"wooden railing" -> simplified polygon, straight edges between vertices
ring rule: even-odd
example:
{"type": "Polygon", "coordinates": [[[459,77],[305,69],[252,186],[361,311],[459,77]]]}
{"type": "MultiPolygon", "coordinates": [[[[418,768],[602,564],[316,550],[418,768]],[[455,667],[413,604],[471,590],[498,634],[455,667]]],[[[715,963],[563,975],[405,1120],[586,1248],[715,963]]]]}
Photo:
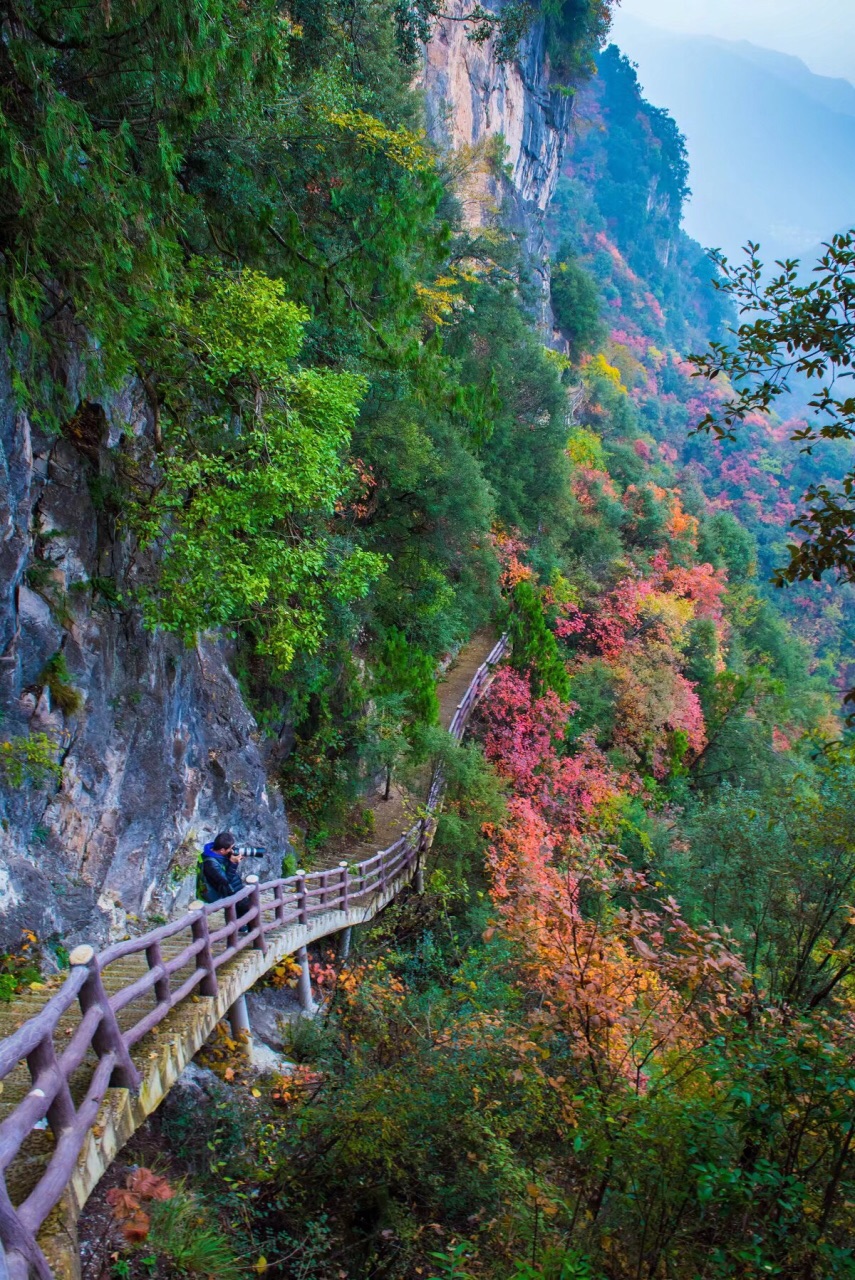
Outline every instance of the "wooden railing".
{"type": "MultiPolygon", "coordinates": [[[[27,1280],[31,1273],[41,1280],[52,1280],[52,1272],[36,1240],[40,1228],[63,1194],[108,1087],[140,1088],[141,1077],[130,1050],[190,996],[217,996],[219,969],[248,947],[266,954],[270,935],[279,930],[362,907],[370,917],[372,904],[381,905],[411,879],[432,836],[444,784],[440,768],[433,775],[424,817],[388,848],[360,863],[258,883],[254,876],[233,897],[195,908],[174,922],[96,953],[89,947],[79,947],[71,954],[71,972],[62,987],[36,1015],[0,1043],[0,1080],[4,1080],[25,1060],[32,1087],[0,1124],[0,1280],[27,1280]],[[16,1206],[12,1202],[5,1175],[31,1133],[45,1118],[55,1140],[52,1153],[38,1181],[16,1206]],[[143,953],[147,967],[139,977],[108,994],[102,977],[111,966],[143,953]],[[163,944],[189,933],[188,944],[167,956],[163,944]],[[57,1045],[59,1024],[64,1023],[62,1050],[57,1045]],[[143,1011],[132,1008],[143,998],[148,1006],[143,1011]],[[221,912],[224,922],[215,926],[213,917],[221,912]]],[[[471,713],[508,648],[507,636],[500,640],[475,675],[452,720],[449,733],[460,740],[471,713]]],[[[330,932],[339,927],[340,916],[331,921],[330,932]]]]}

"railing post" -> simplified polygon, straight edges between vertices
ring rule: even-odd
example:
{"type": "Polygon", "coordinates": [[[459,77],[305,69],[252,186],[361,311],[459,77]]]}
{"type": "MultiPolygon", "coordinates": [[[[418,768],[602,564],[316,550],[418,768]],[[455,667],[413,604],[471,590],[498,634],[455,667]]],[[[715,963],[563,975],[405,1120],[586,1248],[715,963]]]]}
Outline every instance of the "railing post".
{"type": "Polygon", "coordinates": [[[320,878],[319,906],[325,907],[327,902],[327,881],[328,875],[327,871],[322,871],[320,878]]]}
{"type": "Polygon", "coordinates": [[[228,927],[228,932],[226,936],[226,947],[236,947],[238,940],[238,921],[235,904],[233,903],[224,908],[224,924],[228,927]]]}
{"type": "Polygon", "coordinates": [[[74,948],[69,957],[71,967],[84,966],[88,969],[88,976],[78,995],[81,1010],[84,1014],[95,1005],[101,1009],[101,1018],[92,1040],[93,1047],[100,1058],[114,1052],[116,1059],[116,1064],[111,1077],[111,1087],[125,1087],[137,1091],[141,1082],[139,1073],[131,1058],[103,984],[97,958],[91,946],[84,944],[74,948]]]}
{"type": "Polygon", "coordinates": [[[214,997],[218,994],[218,983],[211,948],[207,915],[204,902],[197,900],[190,904],[190,911],[199,911],[199,915],[191,922],[191,930],[194,941],[202,941],[203,945],[196,955],[196,969],[205,971],[205,976],[199,984],[199,995],[214,997]]]}
{"type": "Polygon", "coordinates": [[[66,1077],[61,1073],[52,1038],[49,1033],[26,1059],[33,1083],[42,1071],[54,1071],[59,1077],[59,1089],[47,1112],[47,1118],[54,1136],[58,1139],[63,1130],[71,1127],[75,1117],[75,1109],[66,1077]]]}
{"type": "Polygon", "coordinates": [[[303,869],[296,870],[296,886],[298,901],[298,919],[299,923],[304,925],[308,923],[308,904],[306,888],[306,875],[303,869]]]}
{"type": "Polygon", "coordinates": [[[274,887],[275,909],[275,917],[276,921],[279,926],[284,926],[286,911],[284,897],[284,888],[281,880],[277,880],[274,887]]]}
{"type": "Polygon", "coordinates": [[[349,880],[348,865],[346,861],[342,861],[339,865],[342,876],[342,908],[346,913],[349,909],[349,880]]]}
{"type": "Polygon", "coordinates": [[[267,947],[264,931],[259,884],[259,877],[255,875],[248,875],[245,883],[251,887],[250,899],[252,903],[259,935],[253,940],[253,947],[266,955],[267,947]]]}
{"type": "MultiPolygon", "coordinates": [[[[169,975],[163,974],[156,980],[154,986],[155,999],[157,1003],[169,1003],[170,995],[170,986],[169,975]]],[[[162,955],[159,941],[156,939],[146,947],[146,957],[149,969],[153,970],[162,966],[162,955]]]]}
{"type": "Polygon", "coordinates": [[[28,1280],[32,1274],[40,1280],[53,1280],[53,1274],[44,1255],[35,1238],[22,1224],[12,1204],[5,1186],[5,1179],[0,1178],[0,1229],[5,1250],[6,1277],[10,1280],[28,1280]]]}
{"type": "Polygon", "coordinates": [[[381,896],[385,895],[387,884],[387,870],[386,855],[385,851],[381,857],[380,866],[380,886],[381,896]]]}

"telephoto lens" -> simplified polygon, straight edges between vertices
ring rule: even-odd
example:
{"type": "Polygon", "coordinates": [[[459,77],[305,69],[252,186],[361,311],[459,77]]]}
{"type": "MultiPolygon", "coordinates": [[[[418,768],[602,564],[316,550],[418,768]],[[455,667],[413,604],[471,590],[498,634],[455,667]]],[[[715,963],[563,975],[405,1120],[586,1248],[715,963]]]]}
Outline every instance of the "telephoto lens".
{"type": "Polygon", "coordinates": [[[266,852],[266,847],[244,846],[238,846],[234,849],[236,854],[243,857],[251,857],[260,858],[265,856],[266,852]]]}

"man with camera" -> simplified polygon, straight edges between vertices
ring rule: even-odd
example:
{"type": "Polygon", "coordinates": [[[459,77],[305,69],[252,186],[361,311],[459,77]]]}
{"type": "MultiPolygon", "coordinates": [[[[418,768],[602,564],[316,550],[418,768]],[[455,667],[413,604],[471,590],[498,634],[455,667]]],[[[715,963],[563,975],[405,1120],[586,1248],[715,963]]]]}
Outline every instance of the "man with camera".
{"type": "MultiPolygon", "coordinates": [[[[244,857],[264,857],[264,848],[237,846],[235,836],[230,832],[220,832],[213,841],[204,845],[202,856],[202,874],[205,884],[205,900],[210,903],[230,897],[240,891],[245,886],[238,869],[244,857]]],[[[244,915],[250,908],[249,900],[245,900],[235,905],[238,917],[244,915]]]]}

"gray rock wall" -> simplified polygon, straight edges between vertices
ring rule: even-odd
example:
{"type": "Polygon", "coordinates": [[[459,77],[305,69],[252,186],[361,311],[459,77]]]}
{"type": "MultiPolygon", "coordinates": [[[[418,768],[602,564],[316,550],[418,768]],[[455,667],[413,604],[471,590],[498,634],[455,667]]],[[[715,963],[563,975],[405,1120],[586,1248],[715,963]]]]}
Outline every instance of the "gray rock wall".
{"type": "Polygon", "coordinates": [[[168,915],[195,897],[194,865],[200,842],[226,827],[271,852],[251,870],[278,874],[289,833],[281,799],[271,787],[256,725],[242,698],[222,643],[204,637],[191,649],[174,637],[146,632],[136,610],[120,607],[111,597],[116,585],[134,580],[134,549],[123,529],[114,487],[116,469],[150,428],[144,399],[133,387],[102,405],[88,405],[59,437],[42,434],[13,406],[3,340],[0,336],[0,675],[0,740],[44,731],[56,743],[62,778],[40,787],[0,785],[0,946],[16,943],[24,926],[70,945],[84,939],[96,942],[122,935],[152,915],[168,915]],[[63,710],[43,680],[44,667],[57,652],[62,654],[82,708],[63,710]]]}
{"type": "MultiPolygon", "coordinates": [[[[518,239],[540,291],[539,322],[549,334],[553,327],[549,296],[549,263],[542,218],[554,192],[560,172],[573,99],[552,85],[543,24],[536,21],[520,44],[516,59],[501,64],[496,58],[493,39],[479,45],[468,39],[466,24],[454,20],[473,8],[466,0],[452,0],[447,9],[450,20],[440,20],[426,49],[421,81],[427,105],[429,132],[434,141],[454,152],[463,164],[468,153],[472,162],[462,170],[459,186],[466,223],[473,228],[497,222],[518,239]],[[485,154],[485,144],[500,137],[506,149],[504,161],[508,173],[499,176],[478,157],[485,154]]],[[[497,0],[488,7],[498,13],[505,0],[497,0]]]]}

